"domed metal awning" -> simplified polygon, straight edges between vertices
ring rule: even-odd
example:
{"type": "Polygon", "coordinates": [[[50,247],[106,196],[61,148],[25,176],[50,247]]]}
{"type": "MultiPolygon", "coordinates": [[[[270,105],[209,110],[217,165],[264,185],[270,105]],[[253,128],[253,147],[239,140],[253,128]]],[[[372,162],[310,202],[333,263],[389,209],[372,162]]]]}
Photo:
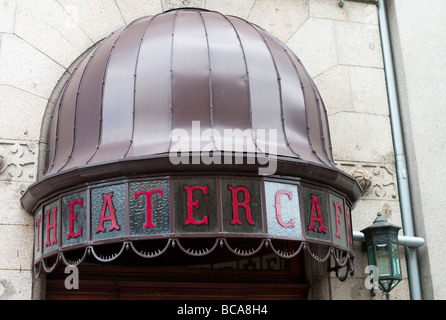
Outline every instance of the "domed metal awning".
{"type": "Polygon", "coordinates": [[[107,37],[84,57],[66,83],[55,105],[48,137],[47,169],[43,177],[29,187],[22,198],[22,205],[35,216],[35,264],[51,272],[46,259],[56,256],[67,264],[81,263],[83,257],[68,262],[66,252],[82,249],[103,261],[115,260],[121,251],[106,258],[95,254],[96,245],[122,242],[122,250],[131,248],[139,255],[150,258],[161,254],[174,244],[182,248],[182,238],[213,238],[216,242],[209,248],[183,248],[186,253],[194,255],[209,254],[217,245],[226,246],[237,255],[250,255],[266,245],[282,257],[292,257],[312,243],[327,248],[326,254],[311,256],[323,262],[333,255],[338,266],[346,266],[352,271],[353,244],[350,211],[361,195],[361,188],[355,179],[336,168],[332,157],[328,121],[323,102],[313,82],[297,57],[283,43],[261,28],[240,18],[200,9],[177,9],[138,19],[107,37]],[[166,246],[153,252],[135,249],[136,241],[166,239],[166,246]],[[259,238],[259,247],[241,251],[230,245],[228,239],[259,238]],[[300,242],[299,249],[292,253],[274,248],[274,239],[300,242]]]}

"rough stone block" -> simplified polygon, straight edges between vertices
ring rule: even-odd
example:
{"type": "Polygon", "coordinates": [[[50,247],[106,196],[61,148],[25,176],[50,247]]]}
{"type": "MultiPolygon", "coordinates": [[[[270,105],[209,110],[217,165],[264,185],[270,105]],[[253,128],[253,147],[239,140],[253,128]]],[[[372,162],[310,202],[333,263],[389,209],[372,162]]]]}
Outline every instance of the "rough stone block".
{"type": "Polygon", "coordinates": [[[45,0],[40,1],[38,5],[31,1],[22,1],[18,3],[16,14],[16,34],[23,39],[62,65],[67,68],[78,56],[93,44],[86,34],[82,31],[70,15],[60,5],[56,4],[52,1],[45,0]]]}
{"type": "Polygon", "coordinates": [[[125,22],[114,0],[99,0],[95,1],[73,0],[59,0],[58,2],[62,5],[74,21],[90,38],[95,43],[107,36],[113,31],[114,31],[125,25],[125,22]]]}
{"type": "Polygon", "coordinates": [[[379,30],[378,26],[376,25],[335,21],[335,28],[338,60],[339,64],[351,65],[369,67],[383,68],[382,54],[379,30]]]}
{"type": "MultiPolygon", "coordinates": [[[[3,34],[2,39],[0,57],[0,84],[9,85],[44,98],[48,98],[50,96],[55,84],[61,76],[65,69],[60,65],[25,41],[14,35],[7,34],[3,34]]],[[[16,103],[15,108],[16,110],[24,106],[16,103]]]]}
{"type": "Polygon", "coordinates": [[[33,230],[32,225],[28,226],[24,225],[0,225],[0,247],[2,248],[2,252],[0,262],[0,269],[23,270],[31,270],[33,253],[33,230]]]}
{"type": "Polygon", "coordinates": [[[351,84],[353,105],[356,112],[364,113],[388,115],[389,113],[387,94],[384,71],[384,69],[356,67],[350,67],[351,84]]]}
{"type": "Polygon", "coordinates": [[[217,11],[227,15],[232,15],[247,19],[250,12],[256,0],[240,0],[236,1],[228,0],[206,0],[206,9],[217,11]]]}
{"type": "Polygon", "coordinates": [[[21,205],[20,200],[21,195],[25,191],[28,184],[24,183],[7,181],[0,181],[0,201],[1,205],[0,216],[0,224],[32,225],[33,221],[32,215],[26,212],[21,205]]]}
{"type": "MultiPolygon", "coordinates": [[[[0,106],[0,138],[5,139],[28,140],[38,141],[40,137],[40,131],[41,121],[47,102],[48,101],[35,95],[7,85],[0,85],[0,96],[2,100],[0,106]]],[[[2,69],[2,65],[0,65],[0,69],[2,69]]],[[[4,69],[8,69],[6,65],[4,69]]]]}
{"type": "Polygon", "coordinates": [[[344,111],[353,111],[352,96],[351,94],[349,68],[346,66],[337,66],[330,69],[313,79],[321,95],[327,110],[327,114],[329,115],[344,111]]]}
{"type": "Polygon", "coordinates": [[[146,16],[154,15],[163,12],[162,7],[160,1],[146,0],[134,0],[130,1],[126,0],[117,0],[116,2],[121,13],[127,24],[141,17],[146,16]]]}
{"type": "Polygon", "coordinates": [[[162,6],[164,11],[180,7],[191,7],[204,8],[205,6],[205,0],[161,0],[162,6]]]}
{"type": "Polygon", "coordinates": [[[337,65],[337,52],[334,25],[333,21],[325,19],[319,19],[309,18],[289,40],[287,44],[301,60],[311,77],[314,77],[337,65]]]}
{"type": "Polygon", "coordinates": [[[353,230],[360,231],[365,228],[371,225],[376,218],[377,213],[380,212],[382,213],[384,218],[390,223],[400,226],[402,225],[400,214],[400,208],[398,200],[382,200],[378,199],[374,200],[367,199],[363,199],[358,202],[356,206],[352,211],[352,220],[353,230]]]}
{"type": "Polygon", "coordinates": [[[0,270],[0,300],[30,300],[32,295],[32,286],[29,284],[32,283],[32,271],[18,270],[0,270]]]}
{"type": "Polygon", "coordinates": [[[285,0],[279,1],[257,0],[254,5],[248,18],[249,21],[257,24],[283,41],[286,42],[307,19],[308,17],[308,1],[302,0],[285,0]]]}
{"type": "Polygon", "coordinates": [[[377,8],[376,4],[345,1],[342,9],[339,5],[340,1],[332,0],[313,0],[309,2],[310,16],[314,17],[353,22],[357,22],[367,24],[378,24],[377,8]]]}
{"type": "Polygon", "coordinates": [[[15,12],[16,10],[16,0],[0,0],[0,33],[13,33],[14,31],[15,12]]]}
{"type": "Polygon", "coordinates": [[[346,160],[350,161],[369,162],[373,162],[380,163],[384,157],[393,151],[393,145],[389,117],[382,115],[373,115],[354,113],[337,113],[337,114],[329,116],[329,120],[331,139],[333,147],[333,156],[338,161],[346,160]]]}

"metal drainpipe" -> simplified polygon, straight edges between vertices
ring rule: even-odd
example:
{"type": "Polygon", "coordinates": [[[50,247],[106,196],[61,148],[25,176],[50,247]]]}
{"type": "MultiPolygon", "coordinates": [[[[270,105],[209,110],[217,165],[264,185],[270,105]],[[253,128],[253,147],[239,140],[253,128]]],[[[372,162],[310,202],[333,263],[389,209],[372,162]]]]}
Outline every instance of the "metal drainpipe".
{"type": "MultiPolygon", "coordinates": [[[[414,229],[410,194],[402,133],[396,85],[388,25],[385,4],[385,0],[378,0],[378,14],[385,73],[388,97],[390,119],[391,123],[396,165],[401,214],[404,235],[410,237],[414,237],[414,229]]],[[[422,299],[416,249],[406,246],[405,248],[407,269],[408,275],[411,299],[418,300],[422,299]]]]}
{"type": "MultiPolygon", "coordinates": [[[[406,247],[416,248],[420,247],[424,245],[425,241],[423,238],[419,237],[412,237],[408,236],[398,235],[398,244],[402,246],[408,246],[406,247]]],[[[354,241],[366,242],[365,241],[365,236],[362,232],[358,231],[353,231],[353,237],[354,241]]]]}

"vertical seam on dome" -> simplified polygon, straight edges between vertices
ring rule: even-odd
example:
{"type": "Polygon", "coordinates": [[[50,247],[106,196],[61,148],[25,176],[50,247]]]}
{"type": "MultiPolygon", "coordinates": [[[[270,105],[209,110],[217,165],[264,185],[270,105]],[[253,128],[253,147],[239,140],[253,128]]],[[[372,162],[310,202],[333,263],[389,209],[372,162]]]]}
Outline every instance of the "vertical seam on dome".
{"type": "Polygon", "coordinates": [[[110,58],[112,55],[116,45],[119,40],[128,28],[134,23],[140,19],[137,19],[125,27],[114,42],[110,51],[107,58],[106,64],[102,81],[101,96],[100,120],[99,128],[98,141],[96,148],[92,155],[86,162],[86,164],[90,163],[90,162],[95,156],[96,155],[101,143],[102,139],[102,133],[103,111],[103,102],[104,94],[105,80],[107,76],[107,72],[109,64],[110,58]]]}
{"type": "Polygon", "coordinates": [[[299,158],[301,158],[299,154],[294,151],[290,144],[286,133],[284,121],[283,100],[283,93],[282,88],[281,77],[278,69],[277,64],[268,41],[259,30],[255,27],[254,28],[257,33],[261,36],[264,41],[265,45],[268,49],[268,51],[270,54],[274,67],[276,71],[277,79],[279,90],[280,107],[281,117],[281,123],[286,145],[292,152],[295,155],[299,158]]]}
{"type": "MultiPolygon", "coordinates": [[[[313,147],[309,124],[308,119],[307,100],[309,98],[305,92],[305,86],[302,80],[301,74],[300,74],[297,66],[294,62],[293,64],[294,68],[301,84],[302,93],[304,98],[305,108],[306,125],[307,137],[308,143],[313,153],[320,161],[324,163],[324,162],[313,147]]],[[[308,73],[305,71],[299,58],[291,51],[290,55],[290,50],[286,50],[286,52],[288,56],[291,60],[293,60],[292,55],[302,67],[303,72],[309,77],[308,73]]]]}
{"type": "Polygon", "coordinates": [[[135,65],[134,72],[134,82],[133,87],[134,85],[133,100],[132,122],[132,129],[130,141],[129,146],[123,157],[126,158],[131,149],[131,148],[133,144],[134,131],[135,127],[135,117],[136,109],[135,111],[136,97],[136,85],[137,71],[141,46],[147,31],[150,25],[156,16],[160,15],[158,13],[157,15],[149,17],[147,18],[150,18],[141,37],[137,52],[135,65]]]}
{"type": "MultiPolygon", "coordinates": [[[[84,69],[83,73],[82,78],[83,79],[85,73],[90,65],[91,60],[95,57],[97,53],[103,45],[105,41],[115,34],[118,31],[114,31],[109,35],[97,44],[95,46],[82,60],[78,63],[76,67],[87,57],[88,57],[90,53],[90,60],[84,69]]],[[[77,110],[77,105],[78,101],[76,97],[75,113],[77,110]]],[[[81,80],[78,88],[80,88],[82,82],[81,80]]],[[[63,168],[61,168],[56,171],[59,171],[63,168]]],[[[70,162],[71,159],[66,160],[70,162]]],[[[66,163],[63,165],[65,166],[68,164],[66,163]]],[[[73,143],[73,149],[74,147],[74,141],[73,143]]],[[[71,76],[70,79],[71,81],[71,76]]],[[[76,117],[76,112],[75,115],[76,117]]],[[[75,134],[74,137],[75,139],[75,134]]],[[[57,153],[57,148],[56,151],[57,153]]]]}
{"type": "Polygon", "coordinates": [[[217,12],[219,14],[227,20],[228,22],[232,27],[237,37],[242,52],[246,73],[247,81],[248,99],[249,115],[250,123],[252,138],[253,139],[256,150],[260,150],[261,151],[257,144],[257,138],[255,134],[253,129],[252,112],[251,92],[250,83],[250,79],[248,67],[245,50],[239,34],[236,27],[235,27],[233,23],[229,18],[230,17],[237,19],[241,19],[240,18],[233,16],[227,16],[217,12]]]}
{"type": "Polygon", "coordinates": [[[208,35],[206,25],[203,16],[202,12],[197,10],[197,11],[201,18],[203,25],[206,39],[207,51],[208,60],[209,72],[209,99],[210,123],[212,130],[212,141],[214,146],[214,150],[216,150],[216,146],[215,142],[214,131],[215,126],[214,125],[214,115],[213,94],[212,73],[210,54],[210,51],[208,35]]]}
{"type": "MultiPolygon", "coordinates": [[[[55,125],[55,131],[54,154],[50,163],[49,155],[50,141],[48,138],[48,146],[47,157],[48,157],[47,161],[48,165],[46,169],[46,174],[51,171],[54,165],[55,160],[57,156],[58,131],[59,129],[59,118],[58,116],[57,121],[54,125],[55,125]]],[[[66,89],[71,79],[71,76],[69,79],[65,81],[63,88],[55,106],[54,107],[51,118],[51,126],[53,125],[54,118],[56,114],[56,108],[57,110],[57,115],[61,114],[60,113],[60,108],[62,104],[63,97],[65,96],[66,89]]],[[[51,131],[51,127],[48,134],[50,135],[51,131]]]]}
{"type": "MultiPolygon", "coordinates": [[[[313,92],[314,93],[318,108],[317,107],[317,112],[319,116],[318,123],[319,121],[319,129],[321,137],[320,139],[322,143],[323,147],[323,153],[324,153],[329,164],[334,164],[331,160],[331,159],[327,152],[326,147],[326,139],[322,122],[321,111],[321,107],[325,112],[325,107],[321,106],[321,99],[322,99],[314,83],[315,82],[310,82],[311,87],[313,92]]],[[[311,78],[307,71],[306,71],[304,67],[303,69],[308,78],[311,79],[311,78]]],[[[318,156],[320,160],[326,163],[326,161],[325,161],[318,156]]],[[[327,122],[327,129],[328,127],[328,119],[326,116],[327,122]]]]}
{"type": "MultiPolygon", "coordinates": [[[[61,119],[60,117],[61,107],[65,99],[66,91],[74,77],[74,75],[78,70],[79,65],[88,57],[92,58],[90,54],[86,54],[76,66],[73,71],[66,83],[63,90],[63,94],[59,102],[58,115],[56,131],[56,137],[55,150],[54,157],[52,162],[51,167],[48,172],[53,169],[54,163],[57,158],[58,149],[57,144],[58,146],[59,134],[59,127],[61,119]]],[[[71,158],[72,153],[74,144],[75,124],[77,100],[79,93],[79,88],[85,69],[82,72],[81,81],[80,79],[76,95],[76,100],[74,109],[73,122],[74,122],[73,129],[73,137],[72,148],[69,155],[65,162],[60,168],[56,168],[56,172],[59,172],[66,164],[71,158]]]]}
{"type": "MultiPolygon", "coordinates": [[[[321,130],[322,132],[324,145],[328,146],[330,152],[328,154],[327,149],[328,148],[324,148],[324,152],[326,155],[329,162],[333,165],[335,165],[334,162],[332,155],[332,147],[330,134],[328,118],[327,109],[326,111],[325,105],[319,91],[315,85],[314,85],[312,90],[316,91],[317,95],[319,98],[317,100],[319,104],[319,113],[324,112],[325,116],[324,118],[326,123],[326,128],[327,128],[326,132],[324,132],[324,128],[321,124],[321,130]]],[[[322,118],[320,118],[321,123],[322,122],[322,118]]]]}
{"type": "Polygon", "coordinates": [[[82,72],[81,78],[78,85],[74,110],[74,117],[73,136],[73,140],[70,154],[68,158],[64,164],[58,169],[58,173],[60,171],[71,161],[76,141],[76,120],[77,112],[78,100],[80,92],[80,87],[83,82],[86,71],[97,51],[99,47],[98,45],[90,54],[85,56],[78,65],[79,66],[89,55],[88,61],[85,67],[82,72]]]}
{"type": "Polygon", "coordinates": [[[77,71],[77,66],[76,66],[73,71],[68,80],[66,81],[62,95],[59,101],[58,111],[58,115],[56,129],[55,150],[53,160],[49,169],[48,168],[48,172],[52,170],[55,162],[58,156],[58,149],[59,135],[60,123],[61,119],[60,117],[61,107],[65,98],[66,93],[67,89],[73,78],[74,73],[77,71]]]}
{"type": "MultiPolygon", "coordinates": [[[[169,100],[170,106],[170,132],[174,131],[173,130],[173,52],[174,34],[177,16],[179,11],[175,11],[172,25],[171,44],[170,65],[170,87],[171,85],[170,92],[170,102],[169,100]]],[[[168,149],[170,153],[170,151],[172,143],[172,136],[170,133],[169,138],[169,145],[168,149]]]]}
{"type": "MultiPolygon", "coordinates": [[[[307,133],[307,142],[309,142],[310,136],[308,130],[308,122],[307,111],[305,103],[306,97],[304,89],[304,85],[303,83],[297,67],[291,56],[289,52],[291,50],[285,45],[287,44],[284,44],[281,46],[292,66],[299,81],[302,94],[304,102],[305,117],[305,121],[307,125],[305,130],[307,133]]],[[[313,151],[315,150],[312,147],[311,143],[309,143],[310,146],[313,151]]],[[[296,57],[297,60],[300,61],[299,58],[296,57]]]]}

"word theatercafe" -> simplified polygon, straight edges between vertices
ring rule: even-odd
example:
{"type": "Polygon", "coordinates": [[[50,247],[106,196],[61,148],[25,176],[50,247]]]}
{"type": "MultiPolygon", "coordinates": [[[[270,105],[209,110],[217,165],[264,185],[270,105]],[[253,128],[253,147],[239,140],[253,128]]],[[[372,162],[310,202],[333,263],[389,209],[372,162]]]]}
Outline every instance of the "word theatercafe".
{"type": "Polygon", "coordinates": [[[35,263],[46,257],[71,248],[80,248],[110,242],[158,239],[173,239],[200,237],[224,240],[228,238],[257,238],[266,240],[275,239],[322,243],[347,251],[353,251],[350,207],[345,198],[323,187],[292,180],[280,181],[266,178],[214,177],[210,176],[201,178],[167,177],[148,180],[117,181],[112,184],[90,186],[68,194],[62,194],[41,205],[35,217],[35,263]]]}

